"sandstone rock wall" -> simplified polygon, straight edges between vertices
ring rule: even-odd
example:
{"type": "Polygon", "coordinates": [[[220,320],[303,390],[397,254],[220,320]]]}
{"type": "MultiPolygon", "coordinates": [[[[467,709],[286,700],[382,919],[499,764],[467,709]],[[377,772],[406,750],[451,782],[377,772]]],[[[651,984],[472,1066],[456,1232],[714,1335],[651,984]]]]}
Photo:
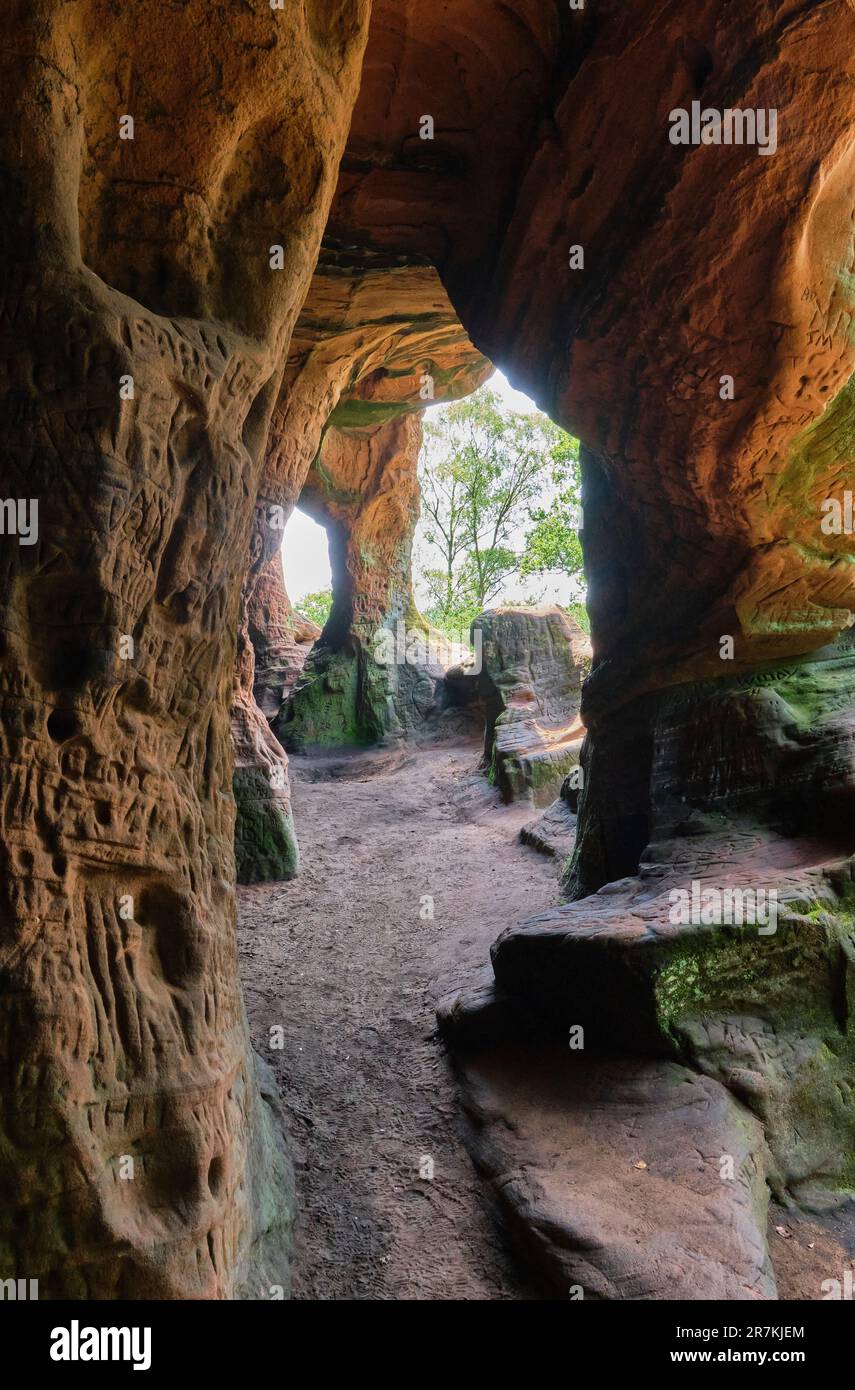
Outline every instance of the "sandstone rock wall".
{"type": "MultiPolygon", "coordinates": [[[[293,505],[329,423],[358,434],[418,408],[425,358],[451,395],[480,380],[490,356],[584,443],[582,484],[595,665],[581,705],[588,734],[571,907],[556,921],[522,928],[498,946],[491,1028],[521,1008],[567,1025],[553,991],[569,961],[587,1000],[630,1001],[591,1020],[609,1043],[688,1058],[716,1118],[697,1151],[732,1142],[735,1095],[751,1106],[770,1144],[753,1130],[718,1225],[745,1233],[736,1286],[764,1298],[774,1292],[759,1226],[758,1173],[796,1195],[817,1175],[846,1176],[852,1126],[834,1098],[852,1086],[847,992],[851,918],[852,678],[845,633],[855,611],[850,529],[821,527],[825,502],[846,500],[853,400],[855,16],[851,5],[602,0],[578,13],[544,0],[454,0],[442,8],[379,0],[357,0],[289,5],[8,0],[0,139],[4,494],[39,507],[33,545],[5,529],[0,555],[3,644],[2,1109],[0,1244],[47,1295],[221,1297],[282,1282],[288,1189],[248,1045],[235,961],[232,761],[228,712],[237,660],[244,694],[254,686],[248,612],[271,549],[269,505],[293,505]],[[684,889],[687,871],[715,884],[779,884],[789,900],[772,954],[720,932],[668,931],[662,881],[684,889]],[[693,103],[776,111],[780,145],[770,158],[745,145],[672,145],[668,112],[693,103]],[[808,1099],[824,1097],[818,1128],[808,1099]]],[[[652,1285],[631,1264],[636,1188],[588,1189],[588,1212],[619,1211],[620,1238],[598,1243],[608,1267],[591,1274],[589,1226],[558,1218],[579,1174],[545,1197],[504,1181],[503,1155],[490,1161],[519,1227],[564,1241],[555,1261],[609,1296],[672,1296],[692,1283],[681,1231],[704,1227],[705,1190],[663,1145],[676,1216],[652,1285]]],[[[242,694],[247,767],[282,761],[242,694]]],[[[643,1069],[630,1086],[661,1136],[660,1073],[643,1069]]],[[[287,807],[267,802],[286,846],[287,807]]],[[[711,1268],[704,1287],[734,1289],[711,1268]]]]}
{"type": "Polygon", "coordinates": [[[853,365],[851,276],[855,249],[850,211],[855,15],[850,7],[782,7],[762,1],[728,9],[664,0],[643,18],[616,0],[576,13],[532,0],[512,6],[459,2],[440,20],[391,3],[375,5],[361,88],[331,218],[331,229],[393,249],[413,248],[434,258],[469,334],[552,416],[589,446],[584,462],[586,530],[596,669],[586,697],[592,716],[648,687],[720,674],[719,637],[734,634],[740,667],[820,647],[849,622],[855,609],[845,536],[821,532],[821,500],[842,493],[853,365]],[[676,146],[669,141],[669,112],[700,98],[704,106],[776,109],[780,146],[772,158],[743,145],[676,146]],[[437,52],[467,55],[484,44],[505,94],[499,104],[475,61],[463,55],[447,90],[422,56],[430,42],[437,52]],[[421,141],[415,111],[434,113],[435,139],[421,141]],[[487,125],[496,137],[489,155],[478,133],[487,125]],[[571,269],[571,248],[584,250],[584,267],[571,269]],[[733,377],[733,400],[721,395],[723,376],[733,377]]]}
{"type": "MultiPolygon", "coordinates": [[[[850,527],[823,528],[827,504],[846,505],[852,403],[854,226],[852,216],[855,12],[848,6],[660,2],[644,11],[608,0],[578,15],[547,4],[461,4],[417,22],[415,6],[375,5],[363,80],[332,213],[331,230],[431,255],[471,336],[550,415],[583,440],[584,539],[595,663],[581,703],[588,734],[572,887],[580,899],[553,920],[524,926],[494,950],[498,990],[478,988],[445,1014],[460,1041],[531,1037],[558,1006],[559,1030],[587,1019],[593,1037],[629,1051],[675,1050],[760,1116],[771,1150],[756,1129],[722,1220],[743,1235],[729,1296],[774,1297],[756,1177],[793,1192],[823,1170],[840,1185],[847,1174],[852,1132],[833,1095],[850,1086],[849,1022],[833,1009],[848,976],[852,846],[836,817],[851,815],[851,671],[834,644],[855,614],[850,527]],[[792,896],[777,937],[667,931],[668,892],[689,890],[693,874],[715,888],[780,886],[792,896]],[[773,155],[743,144],[674,145],[668,137],[671,110],[704,107],[776,112],[778,143],[773,155]],[[688,828],[664,863],[659,853],[663,805],[677,800],[688,828]],[[443,91],[424,51],[456,54],[454,82],[443,91]],[[498,105],[473,51],[486,52],[506,96],[498,105]],[[816,1145],[797,1142],[816,1125],[808,1104],[813,1086],[823,1098],[816,1145]],[[434,140],[421,142],[415,111],[433,113],[434,140]],[[503,158],[485,158],[480,132],[490,126],[503,158]]],[[[698,1266],[684,1232],[705,1222],[702,1176],[661,1149],[668,1182],[658,1192],[661,1260],[647,1275],[633,1266],[631,1236],[648,1210],[646,1190],[559,1163],[549,1171],[523,1098],[537,1087],[545,1059],[532,1049],[512,1097],[484,1093],[484,1065],[466,1072],[477,1151],[523,1249],[583,1283],[588,1296],[673,1297],[697,1287],[698,1266]],[[498,1116],[492,1152],[484,1153],[483,1116],[498,1116]]],[[[630,1083],[655,1149],[660,1078],[650,1066],[630,1083]]],[[[701,1155],[725,1146],[734,1101],[712,1087],[721,1129],[697,1143],[701,1155]]],[[[566,1059],[556,1093],[574,1104],[582,1065],[566,1059]]],[[[717,1258],[703,1272],[704,1287],[722,1289],[717,1258]]]]}
{"type": "Polygon", "coordinates": [[[41,1296],[221,1298],[287,1284],[288,1180],[269,1100],[262,1100],[237,977],[229,710],[240,597],[267,428],[291,331],[312,274],[358,78],[368,5],[346,0],[324,17],[316,7],[229,13],[194,0],[184,5],[27,2],[5,7],[12,41],[1,58],[4,105],[0,134],[4,494],[38,503],[37,536],[31,545],[6,532],[0,547],[3,665],[2,936],[0,1242],[7,1273],[38,1278],[41,1296]],[[283,246],[283,271],[271,270],[270,244],[283,246]]]}
{"type": "Polygon", "coordinates": [[[278,715],[283,703],[294,687],[313,645],[321,635],[321,628],[292,605],[285,587],[281,549],[270,558],[261,571],[248,607],[249,633],[255,656],[255,666],[253,691],[257,705],[268,721],[278,715]]]}

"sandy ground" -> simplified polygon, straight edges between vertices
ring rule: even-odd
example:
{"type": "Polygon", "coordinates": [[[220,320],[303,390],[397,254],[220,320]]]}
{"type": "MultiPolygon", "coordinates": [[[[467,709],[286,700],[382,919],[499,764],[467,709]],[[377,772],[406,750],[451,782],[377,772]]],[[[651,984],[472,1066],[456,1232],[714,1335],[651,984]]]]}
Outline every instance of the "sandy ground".
{"type": "Polygon", "coordinates": [[[505,927],[560,900],[555,863],[518,843],[518,830],[531,811],[500,806],[482,778],[473,775],[479,748],[473,743],[397,754],[365,754],[335,759],[292,759],[294,802],[302,855],[301,875],[292,883],[240,889],[242,969],[254,1042],[273,1065],[284,1103],[294,1152],[300,1212],[295,1244],[294,1297],[308,1299],[517,1299],[537,1296],[504,1248],[485,1206],[481,1185],[463,1146],[452,1074],[435,1031],[434,1001],[452,985],[462,969],[485,963],[491,942],[505,927]],[[271,1051],[268,1031],[281,1024],[285,1047],[271,1051]]]}
{"type": "MultiPolygon", "coordinates": [[[[466,970],[488,961],[489,946],[502,929],[560,900],[555,862],[520,844],[517,833],[532,811],[502,806],[476,769],[480,746],[474,742],[428,749],[292,760],[291,769],[303,868],[294,883],[239,889],[241,965],[254,1044],[272,1064],[283,1099],[296,1171],[299,1214],[295,1236],[294,1297],[300,1299],[528,1299],[540,1296],[503,1244],[485,1204],[484,1189],[463,1146],[454,1079],[435,1028],[434,1004],[466,970]],[[283,1031],[284,1047],[270,1049],[270,1028],[283,1031]]],[[[855,1224],[852,1215],[809,1218],[772,1206],[768,1231],[781,1299],[822,1299],[822,1280],[854,1266],[855,1224]]]]}

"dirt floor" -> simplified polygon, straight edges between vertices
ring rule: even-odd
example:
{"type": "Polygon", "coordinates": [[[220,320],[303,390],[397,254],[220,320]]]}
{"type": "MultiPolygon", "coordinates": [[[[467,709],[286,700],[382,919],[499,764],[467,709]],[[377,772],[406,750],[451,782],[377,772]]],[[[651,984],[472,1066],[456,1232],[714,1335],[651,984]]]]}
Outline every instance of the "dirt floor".
{"type": "MultiPolygon", "coordinates": [[[[528,808],[504,807],[476,770],[480,745],[474,741],[432,748],[291,760],[291,774],[303,865],[295,882],[239,889],[241,965],[254,1044],[272,1065],[283,1098],[296,1172],[299,1215],[295,1237],[293,1297],[300,1299],[529,1299],[541,1296],[505,1248],[485,1204],[483,1187],[463,1146],[454,1079],[435,1028],[434,1005],[470,967],[482,966],[499,931],[559,901],[557,863],[518,842],[519,829],[533,814],[528,808]],[[282,1050],[269,1047],[271,1027],[284,1032],[282,1050]]],[[[781,1299],[819,1299],[829,1273],[853,1268],[855,1222],[851,1214],[810,1218],[771,1206],[769,1236],[781,1299]]]]}
{"type": "Polygon", "coordinates": [[[291,883],[240,889],[242,969],[254,1042],[271,1062],[283,1097],[294,1152],[300,1212],[295,1246],[294,1297],[307,1299],[515,1299],[537,1297],[504,1249],[483,1201],[481,1185],[461,1141],[453,1078],[435,1029],[434,1004],[465,968],[486,963],[491,943],[502,929],[560,900],[555,862],[518,843],[518,830],[532,811],[500,806],[484,779],[474,774],[480,747],[474,742],[397,754],[379,753],[291,762],[295,812],[302,854],[301,875],[291,883]],[[284,1049],[270,1050],[269,1029],[284,1028],[284,1049]]]}

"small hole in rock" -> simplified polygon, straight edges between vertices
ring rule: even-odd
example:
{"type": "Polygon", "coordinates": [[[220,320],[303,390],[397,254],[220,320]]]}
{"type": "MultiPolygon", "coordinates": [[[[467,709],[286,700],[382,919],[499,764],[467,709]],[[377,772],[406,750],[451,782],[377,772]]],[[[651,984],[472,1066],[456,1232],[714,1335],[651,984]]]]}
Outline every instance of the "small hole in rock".
{"type": "Polygon", "coordinates": [[[52,741],[56,743],[62,743],[75,736],[78,731],[78,723],[75,715],[72,711],[56,709],[50,714],[47,720],[47,732],[52,741]]]}
{"type": "Polygon", "coordinates": [[[225,1174],[224,1164],[221,1156],[214,1156],[211,1161],[209,1167],[207,1180],[209,1189],[212,1195],[216,1197],[222,1188],[225,1174]]]}

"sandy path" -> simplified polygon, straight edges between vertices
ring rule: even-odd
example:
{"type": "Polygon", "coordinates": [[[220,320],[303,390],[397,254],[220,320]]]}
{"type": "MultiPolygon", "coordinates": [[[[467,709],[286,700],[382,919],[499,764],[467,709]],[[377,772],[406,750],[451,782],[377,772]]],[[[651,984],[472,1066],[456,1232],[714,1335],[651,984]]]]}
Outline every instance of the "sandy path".
{"type": "Polygon", "coordinates": [[[254,1042],[274,1067],[288,1118],[296,1167],[300,1212],[295,1249],[295,1298],[524,1298],[534,1296],[503,1248],[484,1206],[478,1179],[460,1141],[453,1080],[435,1031],[434,1002],[463,968],[485,962],[490,943],[503,928],[559,900],[554,862],[517,843],[517,830],[529,811],[497,807],[481,778],[473,779],[476,745],[321,761],[293,760],[295,809],[303,859],[301,876],[291,884],[240,889],[241,960],[254,1042]],[[272,1052],[267,1040],[271,1025],[284,1027],[284,1049],[272,1052]],[[433,1181],[418,1176],[424,1157],[433,1159],[433,1181]],[[434,897],[434,920],[423,920],[425,894],[434,897]]]}

